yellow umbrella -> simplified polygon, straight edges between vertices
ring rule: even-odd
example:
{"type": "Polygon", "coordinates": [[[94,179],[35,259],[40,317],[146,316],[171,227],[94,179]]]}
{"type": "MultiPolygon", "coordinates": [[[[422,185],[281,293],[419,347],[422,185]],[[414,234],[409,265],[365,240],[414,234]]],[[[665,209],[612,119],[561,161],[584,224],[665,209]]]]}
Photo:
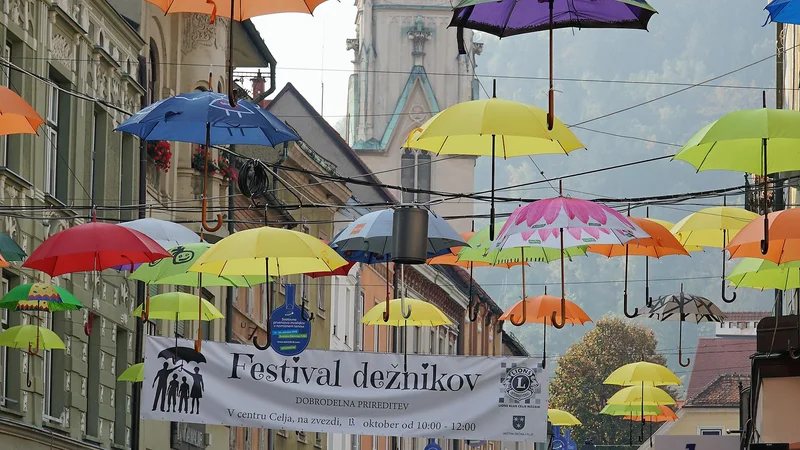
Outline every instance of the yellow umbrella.
{"type": "Polygon", "coordinates": [[[674,232],[673,229],[675,225],[674,223],[665,220],[649,218],[647,219],[651,221],[657,223],[661,225],[672,232],[681,243],[684,247],[687,252],[704,252],[704,248],[699,245],[695,245],[687,244],[684,240],[682,235],[674,232]]]}
{"type": "MultiPolygon", "coordinates": [[[[205,299],[201,299],[201,306],[198,310],[198,298],[192,294],[179,292],[171,292],[154,296],[150,298],[150,305],[149,318],[153,319],[172,320],[200,320],[207,321],[224,318],[223,314],[211,303],[205,299]]],[[[141,318],[143,305],[139,305],[131,315],[141,318]]]]}
{"type": "Polygon", "coordinates": [[[606,403],[610,405],[638,405],[642,404],[651,406],[672,405],[676,403],[674,399],[666,392],[658,387],[650,386],[631,386],[622,389],[613,395],[606,403]]]}
{"type": "MultiPolygon", "coordinates": [[[[47,328],[43,328],[37,325],[24,325],[11,327],[0,334],[0,346],[4,346],[17,349],[27,349],[28,353],[33,354],[37,354],[40,350],[47,350],[66,349],[64,342],[54,332],[47,328]]],[[[31,387],[30,370],[26,373],[27,379],[27,387],[31,387]]]]}
{"type": "MultiPolygon", "coordinates": [[[[547,112],[541,109],[520,103],[496,98],[494,92],[492,98],[459,103],[439,112],[421,126],[410,133],[405,147],[433,152],[440,155],[492,156],[491,204],[490,217],[490,240],[494,240],[495,211],[494,207],[495,177],[495,157],[505,158],[546,154],[565,154],[585,147],[573,133],[560,121],[554,118],[552,127],[548,127],[547,112]]],[[[492,90],[496,90],[496,82],[492,90]]]]}
{"type": "Polygon", "coordinates": [[[558,426],[578,426],[583,425],[575,416],[568,412],[558,409],[548,409],[547,412],[548,417],[548,421],[553,425],[558,426]]]}
{"type": "Polygon", "coordinates": [[[143,381],[144,375],[144,363],[138,363],[130,366],[118,376],[118,381],[137,382],[143,381]]]}
{"type": "Polygon", "coordinates": [[[605,379],[603,383],[607,384],[623,386],[641,386],[642,382],[646,386],[680,385],[681,381],[671,370],[661,365],[644,361],[624,365],[617,369],[605,379]]]}
{"type": "MultiPolygon", "coordinates": [[[[724,249],[735,235],[745,226],[759,215],[741,208],[724,206],[706,208],[690,214],[677,223],[671,228],[671,232],[677,235],[680,242],[685,246],[690,245],[724,249]]],[[[727,304],[732,302],[737,298],[734,291],[732,298],[727,298],[725,278],[726,266],[725,250],[722,250],[722,298],[727,304]]]]}
{"type": "Polygon", "coordinates": [[[401,304],[403,299],[398,298],[389,301],[389,319],[385,321],[383,317],[385,310],[384,305],[377,305],[372,308],[362,317],[361,322],[367,325],[383,325],[403,327],[406,326],[426,326],[430,327],[442,325],[451,325],[452,321],[438,308],[433,304],[417,299],[406,298],[405,302],[411,306],[411,315],[407,320],[402,314],[403,309],[401,304]]]}

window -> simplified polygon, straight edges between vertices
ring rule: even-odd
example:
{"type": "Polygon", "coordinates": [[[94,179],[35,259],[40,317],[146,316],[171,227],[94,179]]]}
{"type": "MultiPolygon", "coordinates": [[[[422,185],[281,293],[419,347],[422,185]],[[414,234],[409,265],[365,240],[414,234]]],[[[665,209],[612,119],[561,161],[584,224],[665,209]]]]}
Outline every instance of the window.
{"type": "MultiPolygon", "coordinates": [[[[316,278],[318,307],[319,312],[325,313],[326,304],[327,278],[327,277],[316,278]]],[[[319,239],[323,240],[324,242],[328,242],[328,238],[325,233],[319,232],[319,239]]]]}
{"type": "Polygon", "coordinates": [[[267,302],[268,284],[267,283],[260,285],[260,291],[261,313],[261,320],[262,324],[266,324],[268,319],[269,313],[270,312],[268,308],[267,302]]]}
{"type": "MultiPolygon", "coordinates": [[[[8,390],[9,375],[10,369],[8,347],[4,346],[0,348],[0,406],[6,406],[8,390]]],[[[0,312],[0,335],[4,330],[9,328],[9,310],[4,308],[0,312]]],[[[3,296],[9,291],[10,280],[3,275],[1,286],[3,296]]]]}
{"type": "MultiPolygon", "coordinates": [[[[303,304],[307,304],[309,297],[309,285],[310,277],[304,274],[300,275],[300,297],[303,304]]],[[[306,234],[310,234],[309,226],[305,225],[301,225],[301,232],[306,234]]],[[[305,217],[301,220],[305,221],[305,217]]]]}
{"type": "Polygon", "coordinates": [[[349,341],[352,344],[350,340],[355,327],[353,325],[353,307],[354,309],[353,300],[352,290],[348,287],[346,291],[345,318],[344,344],[347,345],[349,341]]]}
{"type": "MultiPolygon", "coordinates": [[[[127,404],[129,383],[125,382],[117,381],[115,387],[113,404],[114,410],[114,442],[119,445],[124,446],[127,441],[126,433],[127,429],[127,404]]],[[[127,347],[128,339],[128,331],[121,327],[117,327],[116,336],[116,350],[115,354],[116,362],[116,369],[115,378],[119,376],[128,366],[128,351],[127,347]]]]}
{"type": "Polygon", "coordinates": [[[158,89],[159,77],[158,75],[159,71],[159,64],[158,51],[154,41],[150,39],[149,52],[149,62],[150,70],[149,74],[150,76],[148,89],[149,93],[149,103],[155,103],[159,98],[158,89]]]}
{"type": "MultiPolygon", "coordinates": [[[[53,352],[46,349],[43,353],[44,402],[44,409],[43,414],[48,421],[53,421],[57,417],[61,414],[53,409],[53,395],[54,391],[53,380],[54,376],[53,359],[53,352]]],[[[40,312],[41,317],[32,320],[40,319],[44,328],[52,328],[52,315],[45,312],[40,312]]]]}
{"type": "MultiPolygon", "coordinates": [[[[4,168],[7,166],[8,145],[8,138],[3,135],[0,145],[2,153],[0,156],[0,162],[4,168]]],[[[10,68],[5,67],[0,75],[0,85],[7,87],[11,87],[10,78],[10,68]]],[[[7,61],[11,61],[11,42],[6,41],[3,52],[3,58],[7,61]]]]}
{"type": "Polygon", "coordinates": [[[58,133],[59,111],[59,91],[56,86],[52,84],[47,84],[47,97],[46,144],[46,150],[44,159],[45,179],[44,191],[48,194],[54,195],[56,190],[57,156],[58,158],[58,133]]]}
{"type": "MultiPolygon", "coordinates": [[[[401,157],[401,184],[403,188],[430,190],[431,186],[432,161],[430,153],[405,148],[401,157]]],[[[430,193],[417,193],[404,191],[402,194],[402,203],[428,203],[430,200],[430,193]]]]}
{"type": "Polygon", "coordinates": [[[306,431],[297,431],[297,440],[302,443],[307,443],[306,431]]]}
{"type": "MultiPolygon", "coordinates": [[[[365,324],[359,322],[357,336],[356,335],[357,340],[355,343],[355,348],[359,351],[364,351],[364,342],[365,324]]],[[[365,304],[365,297],[363,292],[359,292],[359,299],[356,304],[357,308],[356,317],[363,317],[365,304]]]]}
{"type": "Polygon", "coordinates": [[[251,288],[247,288],[246,295],[246,312],[248,316],[248,317],[253,318],[254,308],[254,301],[253,297],[254,295],[252,286],[251,288]]]}
{"type": "Polygon", "coordinates": [[[331,314],[333,321],[331,328],[333,336],[339,336],[341,323],[341,317],[339,317],[345,313],[339,305],[338,307],[339,282],[338,277],[332,277],[331,300],[331,314]]]}
{"type": "Polygon", "coordinates": [[[99,396],[100,378],[102,370],[100,365],[101,355],[101,341],[102,341],[100,317],[96,314],[93,319],[92,327],[93,331],[88,338],[88,352],[87,391],[87,409],[85,434],[95,438],[99,438],[99,422],[100,400],[99,396]]]}
{"type": "Polygon", "coordinates": [[[319,448],[323,447],[322,446],[322,433],[316,432],[315,435],[314,445],[319,448]]]}
{"type": "Polygon", "coordinates": [[[422,344],[424,333],[423,334],[424,327],[415,327],[414,334],[415,337],[414,340],[413,353],[417,354],[421,353],[422,344]]]}
{"type": "Polygon", "coordinates": [[[436,343],[437,339],[437,332],[435,328],[433,328],[430,332],[430,337],[428,353],[431,354],[435,354],[437,347],[436,343]]]}
{"type": "MultiPolygon", "coordinates": [[[[213,340],[212,335],[212,321],[205,320],[207,321],[200,321],[199,327],[202,331],[202,339],[207,340],[213,340]]],[[[202,288],[202,297],[213,305],[215,302],[215,298],[211,292],[204,288],[202,288]]]]}
{"type": "Polygon", "coordinates": [[[704,436],[719,436],[723,435],[723,427],[719,427],[713,426],[715,427],[699,427],[698,430],[698,434],[704,436]]]}

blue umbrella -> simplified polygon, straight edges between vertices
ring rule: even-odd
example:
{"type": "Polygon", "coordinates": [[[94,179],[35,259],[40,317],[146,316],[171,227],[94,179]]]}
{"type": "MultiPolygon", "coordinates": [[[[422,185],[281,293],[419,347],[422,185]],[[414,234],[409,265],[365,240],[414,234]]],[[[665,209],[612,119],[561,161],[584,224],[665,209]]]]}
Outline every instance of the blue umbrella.
{"type": "Polygon", "coordinates": [[[764,25],[770,22],[775,22],[789,24],[796,24],[800,25],[800,1],[790,0],[774,0],[765,7],[769,14],[768,18],[764,25]]]}
{"type": "Polygon", "coordinates": [[[302,139],[279,119],[261,107],[247,101],[239,101],[235,107],[231,107],[227,95],[208,91],[182,94],[156,102],[139,111],[115,129],[138,136],[141,140],[154,141],[161,140],[187,142],[208,145],[228,145],[235,144],[273,146],[290,141],[298,141],[302,139]]]}
{"type": "MultiPolygon", "coordinates": [[[[393,229],[393,220],[394,210],[389,209],[366,214],[351,223],[328,244],[347,260],[365,263],[377,263],[391,261],[393,229]]],[[[428,211],[428,239],[427,258],[443,255],[450,251],[450,247],[467,246],[466,242],[445,220],[428,211]]]]}

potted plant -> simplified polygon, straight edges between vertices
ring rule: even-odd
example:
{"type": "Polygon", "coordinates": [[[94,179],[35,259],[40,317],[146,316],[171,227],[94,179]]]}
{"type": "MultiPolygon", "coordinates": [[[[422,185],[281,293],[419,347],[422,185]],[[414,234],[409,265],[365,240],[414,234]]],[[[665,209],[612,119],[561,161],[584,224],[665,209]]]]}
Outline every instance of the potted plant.
{"type": "Polygon", "coordinates": [[[215,174],[219,169],[215,161],[207,155],[208,151],[204,146],[197,146],[193,152],[191,162],[191,167],[196,170],[202,172],[204,171],[207,163],[207,170],[209,175],[215,174]]]}
{"type": "Polygon", "coordinates": [[[166,141],[147,141],[147,155],[153,160],[155,168],[166,173],[169,169],[171,164],[171,158],[172,156],[170,143],[166,141]]]}
{"type": "Polygon", "coordinates": [[[223,153],[220,156],[216,163],[220,174],[221,174],[226,181],[237,181],[237,170],[233,165],[228,155],[223,153]]]}

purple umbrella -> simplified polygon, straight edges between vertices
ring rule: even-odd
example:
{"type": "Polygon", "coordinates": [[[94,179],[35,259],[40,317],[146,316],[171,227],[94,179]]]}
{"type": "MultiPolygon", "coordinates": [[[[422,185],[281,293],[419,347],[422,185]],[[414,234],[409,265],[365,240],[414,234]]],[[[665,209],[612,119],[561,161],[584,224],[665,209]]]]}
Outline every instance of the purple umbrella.
{"type": "Polygon", "coordinates": [[[552,130],[554,115],[553,59],[553,30],[560,28],[610,28],[647,30],[649,19],[658,12],[643,0],[462,0],[455,8],[450,25],[457,27],[459,54],[466,54],[463,38],[463,28],[486,32],[500,37],[504,37],[545,30],[550,30],[550,76],[548,128],[552,130]]]}

